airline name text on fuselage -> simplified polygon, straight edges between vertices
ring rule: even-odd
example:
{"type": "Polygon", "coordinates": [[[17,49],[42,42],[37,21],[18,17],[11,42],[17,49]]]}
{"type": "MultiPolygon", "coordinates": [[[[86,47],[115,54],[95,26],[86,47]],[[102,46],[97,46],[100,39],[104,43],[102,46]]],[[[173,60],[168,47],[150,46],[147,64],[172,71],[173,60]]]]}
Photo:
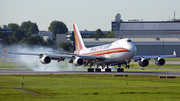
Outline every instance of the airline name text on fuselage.
{"type": "Polygon", "coordinates": [[[90,52],[91,51],[97,51],[107,49],[112,45],[110,44],[106,44],[108,45],[104,45],[91,48],[90,52]]]}

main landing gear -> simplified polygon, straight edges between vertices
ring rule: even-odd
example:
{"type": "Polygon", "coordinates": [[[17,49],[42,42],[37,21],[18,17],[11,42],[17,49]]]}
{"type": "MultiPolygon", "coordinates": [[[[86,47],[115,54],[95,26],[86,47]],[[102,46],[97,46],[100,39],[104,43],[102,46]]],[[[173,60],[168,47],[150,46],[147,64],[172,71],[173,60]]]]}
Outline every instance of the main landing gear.
{"type": "Polygon", "coordinates": [[[94,72],[94,68],[88,68],[88,72],[94,72]]]}
{"type": "Polygon", "coordinates": [[[117,72],[124,72],[124,70],[121,66],[121,64],[118,65],[119,68],[117,68],[117,72]]]}
{"type": "MultiPolygon", "coordinates": [[[[95,72],[101,72],[101,69],[97,67],[99,67],[99,66],[98,64],[96,69],[95,67],[95,72]]],[[[90,68],[92,67],[88,68],[88,72],[94,72],[94,68],[90,68]]]]}
{"type": "Polygon", "coordinates": [[[111,72],[111,67],[110,69],[108,64],[106,69],[105,67],[105,72],[111,72]]]}
{"type": "Polygon", "coordinates": [[[99,66],[98,64],[96,69],[95,67],[95,72],[101,72],[101,69],[97,67],[99,67],[99,66]]]}
{"type": "MultiPolygon", "coordinates": [[[[93,71],[97,72],[101,72],[101,68],[97,68],[99,67],[99,65],[96,66],[98,67],[94,69],[93,67],[92,69],[90,65],[90,68],[87,69],[88,72],[95,72],[93,71]]],[[[124,70],[121,66],[121,64],[118,64],[118,65],[119,68],[117,68],[117,72],[124,72],[124,70]]],[[[105,69],[105,72],[111,72],[111,67],[110,69],[108,64],[105,69]]],[[[129,68],[130,66],[129,65],[125,65],[125,68],[129,68]]]]}
{"type": "MultiPolygon", "coordinates": [[[[87,69],[88,72],[94,72],[95,69],[95,72],[101,72],[101,68],[97,68],[99,67],[99,65],[96,66],[98,67],[94,69],[93,67],[92,69],[90,65],[90,68],[87,69]]],[[[105,72],[111,72],[111,67],[110,69],[108,64],[106,69],[105,67],[105,72]]]]}

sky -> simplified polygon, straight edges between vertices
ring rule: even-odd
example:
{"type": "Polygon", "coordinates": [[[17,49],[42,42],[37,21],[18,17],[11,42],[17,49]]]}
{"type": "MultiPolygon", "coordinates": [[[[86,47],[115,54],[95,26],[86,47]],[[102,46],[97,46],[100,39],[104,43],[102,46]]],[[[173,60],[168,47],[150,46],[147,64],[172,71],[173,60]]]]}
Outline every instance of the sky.
{"type": "Polygon", "coordinates": [[[90,31],[94,31],[100,28],[100,29],[104,31],[108,31],[111,30],[111,21],[115,20],[115,16],[118,12],[119,13],[121,14],[121,18],[123,21],[127,21],[130,19],[142,19],[145,21],[166,21],[170,19],[174,18],[174,10],[176,14],[176,19],[180,19],[180,0],[0,0],[0,25],[7,25],[10,23],[17,23],[18,25],[22,25],[20,24],[25,21],[29,21],[33,22],[37,24],[40,31],[43,30],[47,31],[49,26],[52,21],[61,21],[65,23],[69,31],[73,31],[73,25],[75,22],[78,26],[80,31],[81,30],[85,30],[86,29],[90,31]]]}

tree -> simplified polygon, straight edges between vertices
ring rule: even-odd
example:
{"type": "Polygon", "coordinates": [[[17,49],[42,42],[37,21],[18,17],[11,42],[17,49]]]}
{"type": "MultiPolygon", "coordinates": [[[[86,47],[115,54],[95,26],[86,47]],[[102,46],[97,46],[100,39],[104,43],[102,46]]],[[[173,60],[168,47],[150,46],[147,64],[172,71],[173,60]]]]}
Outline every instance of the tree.
{"type": "Polygon", "coordinates": [[[94,34],[93,37],[96,38],[104,38],[105,37],[103,31],[102,33],[101,29],[97,29],[94,34]]]}
{"type": "Polygon", "coordinates": [[[114,38],[114,32],[115,31],[111,32],[108,36],[108,38],[114,38]]]}
{"type": "Polygon", "coordinates": [[[71,44],[70,44],[66,42],[63,42],[59,44],[59,48],[63,48],[62,49],[69,52],[70,50],[71,44]]]}
{"type": "Polygon", "coordinates": [[[47,41],[47,45],[53,45],[53,41],[49,39],[47,41]]]}
{"type": "Polygon", "coordinates": [[[20,30],[24,31],[25,33],[29,33],[28,32],[32,34],[37,34],[39,31],[37,24],[30,21],[26,21],[28,22],[22,22],[21,27],[20,25],[20,30]]]}
{"type": "Polygon", "coordinates": [[[109,32],[105,33],[105,38],[114,38],[114,31],[112,32],[107,31],[109,32]]]}
{"type": "Polygon", "coordinates": [[[1,44],[6,45],[14,44],[18,43],[18,42],[16,38],[12,36],[8,36],[10,37],[3,37],[0,42],[1,44]]]}
{"type": "Polygon", "coordinates": [[[105,38],[108,38],[108,35],[112,32],[109,31],[105,33],[105,38]]]}
{"type": "Polygon", "coordinates": [[[23,37],[19,42],[20,43],[26,43],[27,39],[27,37],[23,37]]]}
{"type": "Polygon", "coordinates": [[[7,37],[7,34],[3,32],[0,32],[0,38],[7,37]]]}
{"type": "Polygon", "coordinates": [[[17,38],[13,36],[9,36],[8,38],[9,42],[9,44],[14,44],[18,43],[18,42],[17,38]]]}
{"type": "Polygon", "coordinates": [[[43,40],[43,38],[39,36],[30,36],[29,38],[28,36],[26,43],[32,45],[42,44],[43,40]]]}
{"type": "Polygon", "coordinates": [[[65,24],[61,21],[52,21],[48,29],[50,29],[48,30],[53,32],[53,38],[56,39],[56,34],[64,34],[68,32],[68,29],[65,24]]]}
{"type": "Polygon", "coordinates": [[[9,43],[9,39],[7,37],[3,37],[0,41],[1,44],[4,45],[8,45],[9,43]]]}
{"type": "Polygon", "coordinates": [[[12,32],[13,32],[20,26],[16,23],[9,23],[8,26],[8,28],[12,28],[12,32]]]}
{"type": "Polygon", "coordinates": [[[17,29],[17,30],[13,32],[13,36],[16,37],[19,42],[24,36],[25,38],[25,32],[21,30],[17,29]]]}

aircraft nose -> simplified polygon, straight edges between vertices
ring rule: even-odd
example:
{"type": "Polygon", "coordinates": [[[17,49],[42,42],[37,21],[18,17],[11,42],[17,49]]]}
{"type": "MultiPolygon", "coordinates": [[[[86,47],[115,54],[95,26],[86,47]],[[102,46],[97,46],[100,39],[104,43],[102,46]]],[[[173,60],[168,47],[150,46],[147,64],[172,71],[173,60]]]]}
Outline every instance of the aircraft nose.
{"type": "Polygon", "coordinates": [[[126,48],[127,49],[129,50],[130,54],[134,56],[136,53],[136,46],[132,43],[130,44],[128,44],[126,48]]]}

